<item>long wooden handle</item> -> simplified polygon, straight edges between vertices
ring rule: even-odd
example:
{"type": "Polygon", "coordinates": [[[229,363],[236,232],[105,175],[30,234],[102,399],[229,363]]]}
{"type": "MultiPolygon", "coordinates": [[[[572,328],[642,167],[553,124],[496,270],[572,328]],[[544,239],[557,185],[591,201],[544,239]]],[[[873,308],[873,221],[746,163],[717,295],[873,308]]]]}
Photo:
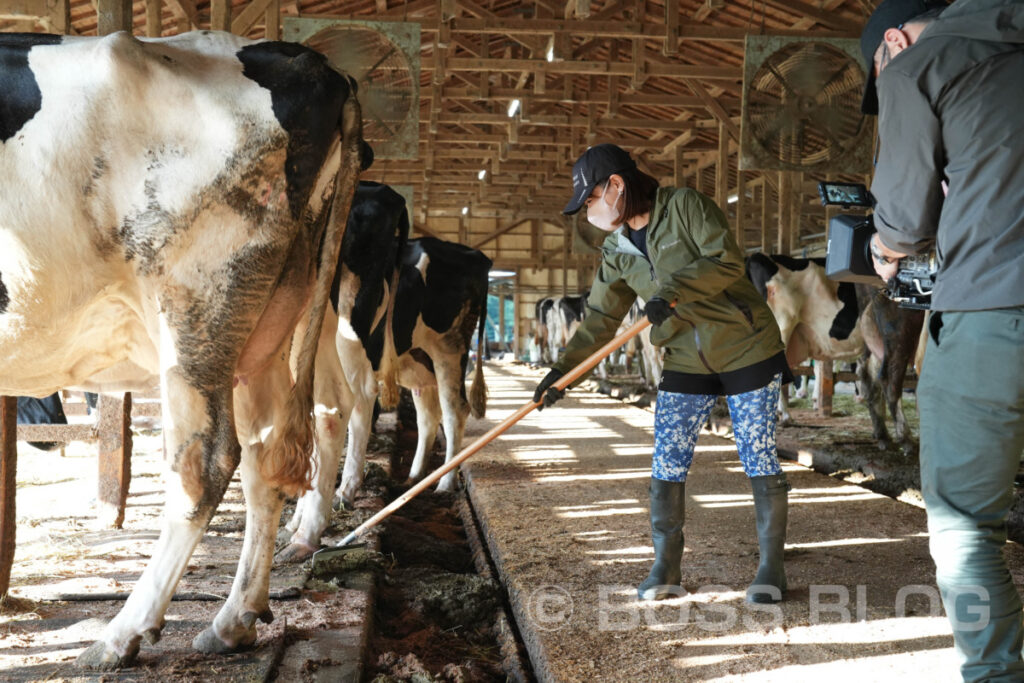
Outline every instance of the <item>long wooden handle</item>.
{"type": "MultiPolygon", "coordinates": [[[[347,535],[336,547],[344,547],[378,524],[413,498],[458,466],[539,406],[541,402],[530,401],[506,419],[488,431],[473,443],[462,450],[451,460],[418,483],[347,535]]],[[[648,318],[644,316],[626,330],[603,346],[555,382],[553,386],[562,391],[585,374],[613,352],[650,325],[648,318]]]]}

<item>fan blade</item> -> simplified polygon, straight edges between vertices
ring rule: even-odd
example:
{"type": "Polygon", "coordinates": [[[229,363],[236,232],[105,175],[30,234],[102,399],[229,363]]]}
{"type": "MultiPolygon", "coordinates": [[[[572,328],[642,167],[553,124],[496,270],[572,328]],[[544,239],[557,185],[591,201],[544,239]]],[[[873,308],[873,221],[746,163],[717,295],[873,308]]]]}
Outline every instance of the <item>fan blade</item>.
{"type": "Polygon", "coordinates": [[[371,66],[365,71],[359,81],[359,82],[363,82],[371,76],[384,61],[386,61],[391,55],[396,53],[397,51],[395,47],[391,46],[388,52],[381,57],[371,66]]]}

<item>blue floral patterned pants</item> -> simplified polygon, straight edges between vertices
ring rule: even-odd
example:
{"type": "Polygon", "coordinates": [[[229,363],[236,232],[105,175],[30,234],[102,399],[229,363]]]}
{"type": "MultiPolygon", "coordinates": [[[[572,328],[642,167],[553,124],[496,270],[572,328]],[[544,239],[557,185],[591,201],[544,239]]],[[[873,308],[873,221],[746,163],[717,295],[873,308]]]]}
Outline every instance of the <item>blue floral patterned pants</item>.
{"type": "MultiPolygon", "coordinates": [[[[658,394],[655,419],[655,444],[652,467],[652,477],[665,481],[684,482],[692,461],[699,432],[706,421],[717,399],[716,395],[688,394],[662,391],[658,394]]],[[[727,400],[740,459],[748,477],[780,474],[782,470],[777,457],[776,444],[777,408],[781,386],[781,374],[777,374],[767,386],[753,391],[727,396],[727,400]]]]}

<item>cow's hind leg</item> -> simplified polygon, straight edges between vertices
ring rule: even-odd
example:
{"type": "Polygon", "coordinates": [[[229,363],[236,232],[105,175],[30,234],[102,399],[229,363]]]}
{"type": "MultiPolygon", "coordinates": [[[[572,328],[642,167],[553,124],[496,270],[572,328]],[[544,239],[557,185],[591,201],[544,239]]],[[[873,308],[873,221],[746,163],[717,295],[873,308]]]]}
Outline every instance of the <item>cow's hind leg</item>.
{"type": "Polygon", "coordinates": [[[286,361],[277,353],[277,360],[254,381],[236,391],[235,406],[242,447],[241,477],[246,509],[245,537],[230,595],[210,626],[193,640],[193,647],[202,653],[226,653],[249,647],[256,639],[256,619],[269,623],[273,618],[269,605],[269,580],[278,526],[285,496],[283,491],[269,483],[260,471],[260,460],[266,449],[260,437],[268,425],[282,425],[291,378],[286,361]]]}
{"type": "Polygon", "coordinates": [[[165,372],[164,423],[167,494],[162,530],[151,559],[121,611],[107,626],[102,637],[79,656],[77,662],[82,667],[109,670],[129,665],[136,656],[142,637],[151,643],[158,642],[164,623],[164,615],[182,574],[213,513],[221,500],[239,460],[239,447],[231,415],[231,377],[224,378],[222,390],[207,392],[197,389],[184,377],[179,365],[165,372]]]}
{"type": "MultiPolygon", "coordinates": [[[[446,463],[450,462],[461,449],[461,444],[469,409],[463,378],[465,363],[465,355],[461,365],[447,357],[439,363],[435,360],[435,369],[437,373],[438,387],[446,444],[446,463]]],[[[452,471],[442,477],[437,487],[437,491],[454,491],[457,481],[457,473],[452,471]]]]}
{"type": "Polygon", "coordinates": [[[318,349],[314,386],[314,403],[315,435],[313,455],[316,475],[313,489],[304,493],[297,501],[294,514],[286,527],[292,534],[289,544],[276,555],[279,562],[297,562],[308,558],[319,546],[321,537],[330,520],[340,458],[353,399],[343,374],[333,336],[337,323],[334,312],[328,308],[318,349]]]}
{"type": "Polygon", "coordinates": [[[441,421],[441,407],[437,388],[433,386],[413,390],[413,398],[416,411],[418,436],[417,447],[409,474],[409,480],[413,482],[418,481],[425,476],[430,454],[435,443],[437,431],[441,421]]]}
{"type": "Polygon", "coordinates": [[[890,440],[885,423],[886,411],[882,385],[877,376],[878,359],[868,353],[858,364],[857,373],[865,403],[872,423],[873,437],[877,443],[880,450],[887,450],[890,444],[890,440]]]}

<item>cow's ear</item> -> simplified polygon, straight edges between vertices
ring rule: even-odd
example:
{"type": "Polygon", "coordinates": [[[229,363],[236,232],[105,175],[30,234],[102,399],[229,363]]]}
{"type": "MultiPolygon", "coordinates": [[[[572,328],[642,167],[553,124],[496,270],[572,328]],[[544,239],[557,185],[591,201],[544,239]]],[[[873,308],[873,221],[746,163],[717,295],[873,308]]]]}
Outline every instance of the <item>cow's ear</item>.
{"type": "Polygon", "coordinates": [[[374,160],[374,153],[371,146],[364,141],[361,143],[360,154],[360,170],[363,171],[367,170],[372,164],[374,160]]]}

